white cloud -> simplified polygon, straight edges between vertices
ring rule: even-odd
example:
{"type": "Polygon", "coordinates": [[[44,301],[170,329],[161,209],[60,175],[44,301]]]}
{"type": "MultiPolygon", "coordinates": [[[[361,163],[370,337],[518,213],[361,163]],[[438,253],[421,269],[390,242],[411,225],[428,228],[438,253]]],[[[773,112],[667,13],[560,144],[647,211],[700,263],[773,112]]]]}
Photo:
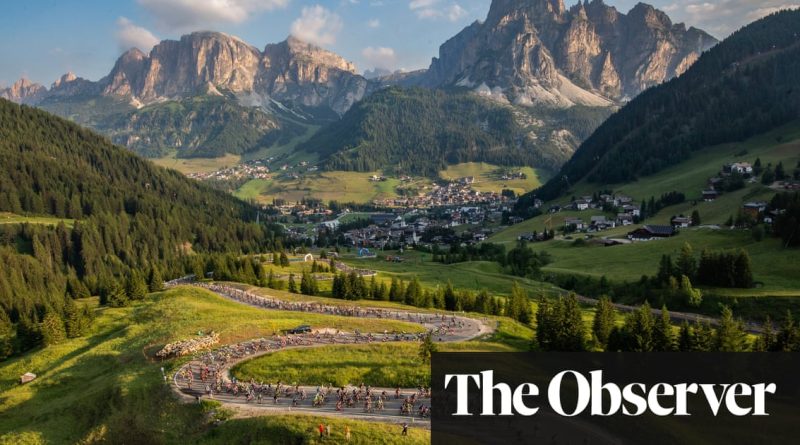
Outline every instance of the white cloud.
{"type": "Polygon", "coordinates": [[[409,3],[409,9],[416,14],[419,19],[446,19],[453,22],[458,21],[466,15],[468,12],[457,3],[452,3],[448,5],[442,4],[441,0],[411,0],[409,3]]]}
{"type": "Polygon", "coordinates": [[[800,2],[789,3],[785,0],[722,0],[708,1],[686,0],[676,0],[672,3],[662,8],[668,12],[675,22],[683,22],[704,30],[719,38],[724,38],[739,28],[774,12],[784,9],[800,8],[800,2]]]}
{"type": "Polygon", "coordinates": [[[391,70],[395,68],[397,64],[397,58],[394,49],[386,47],[370,47],[372,46],[362,49],[362,55],[365,62],[373,68],[377,68],[391,70]]]}
{"type": "Polygon", "coordinates": [[[367,26],[370,28],[379,28],[381,23],[380,24],[380,20],[376,18],[374,18],[369,20],[368,19],[367,26]]]}
{"type": "Polygon", "coordinates": [[[248,19],[254,14],[279,8],[283,8],[287,6],[290,0],[138,0],[139,4],[145,8],[156,20],[161,26],[167,29],[184,29],[222,23],[240,23],[248,19]]]}
{"type": "Polygon", "coordinates": [[[120,17],[117,21],[118,29],[116,33],[117,42],[121,51],[126,51],[133,47],[137,48],[146,53],[150,51],[152,47],[159,43],[159,39],[150,31],[142,27],[136,25],[128,19],[124,17],[120,17]]]}
{"type": "Polygon", "coordinates": [[[319,5],[302,8],[301,16],[292,23],[291,30],[291,34],[298,39],[314,44],[322,46],[331,45],[336,42],[336,37],[343,27],[343,23],[341,19],[338,15],[319,5]]]}
{"type": "Polygon", "coordinates": [[[448,20],[454,22],[459,20],[467,14],[467,11],[457,4],[453,4],[448,8],[446,13],[448,20]]]}

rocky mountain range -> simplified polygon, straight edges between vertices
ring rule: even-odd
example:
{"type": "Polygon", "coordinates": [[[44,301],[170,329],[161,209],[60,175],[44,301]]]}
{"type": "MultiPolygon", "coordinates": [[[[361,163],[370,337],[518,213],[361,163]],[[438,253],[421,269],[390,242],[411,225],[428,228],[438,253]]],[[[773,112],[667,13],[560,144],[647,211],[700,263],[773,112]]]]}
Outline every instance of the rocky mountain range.
{"type": "Polygon", "coordinates": [[[701,53],[716,44],[717,40],[703,31],[680,24],[673,24],[667,14],[641,2],[626,15],[601,0],[579,2],[567,10],[563,0],[493,0],[486,21],[474,23],[443,44],[426,74],[410,78],[412,82],[430,87],[463,86],[487,96],[521,105],[547,104],[557,106],[585,105],[605,106],[632,98],[644,90],[681,74],[696,61],[701,53]]]}
{"type": "Polygon", "coordinates": [[[599,0],[577,4],[567,10],[562,0],[493,0],[486,20],[472,24],[443,44],[427,70],[387,73],[376,70],[359,75],[354,64],[336,54],[293,38],[259,49],[234,36],[215,32],[196,32],[174,40],[161,41],[147,55],[134,47],[121,55],[108,75],[95,82],[67,73],[48,88],[23,79],[0,92],[0,97],[43,108],[105,133],[114,141],[150,157],[177,150],[179,156],[217,156],[254,151],[306,134],[307,129],[327,123],[334,125],[358,102],[375,91],[394,85],[472,92],[496,102],[525,109],[520,127],[531,128],[530,140],[559,149],[561,159],[570,156],[597,115],[560,122],[557,114],[539,109],[602,108],[606,114],[645,89],[683,73],[703,51],[718,42],[703,31],[672,23],[667,14],[641,3],[625,15],[599,0]]]}
{"type": "Polygon", "coordinates": [[[0,96],[14,101],[37,105],[45,103],[52,97],[96,95],[124,99],[136,108],[155,103],[203,94],[220,95],[232,93],[245,103],[269,106],[271,99],[299,109],[328,111],[341,115],[368,92],[369,82],[357,73],[354,64],[333,53],[291,37],[280,43],[267,45],[262,51],[233,36],[215,32],[197,32],[181,37],[180,41],[166,40],[156,45],[148,55],[135,48],[130,49],[119,58],[109,74],[95,83],[68,73],[54,83],[49,90],[40,85],[22,79],[8,89],[0,91],[0,96]]]}

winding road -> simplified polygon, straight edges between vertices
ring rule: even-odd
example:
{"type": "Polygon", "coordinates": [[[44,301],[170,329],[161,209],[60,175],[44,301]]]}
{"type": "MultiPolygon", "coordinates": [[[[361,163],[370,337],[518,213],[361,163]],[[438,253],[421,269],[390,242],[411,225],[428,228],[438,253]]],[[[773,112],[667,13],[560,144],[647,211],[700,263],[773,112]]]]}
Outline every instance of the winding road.
{"type": "MultiPolygon", "coordinates": [[[[398,423],[406,422],[429,428],[429,418],[420,416],[420,407],[430,407],[430,396],[421,388],[372,388],[352,386],[344,389],[355,403],[337,407],[337,388],[301,385],[276,387],[276,383],[237,382],[230,374],[230,368],[241,362],[282,350],[301,348],[311,348],[334,345],[362,345],[379,343],[421,342],[423,334],[393,333],[347,333],[325,330],[305,334],[276,336],[254,339],[222,347],[196,356],[176,371],[171,380],[172,389],[187,401],[210,397],[226,406],[236,408],[240,415],[251,416],[270,414],[305,413],[398,423]],[[410,412],[401,413],[401,407],[410,402],[410,412]],[[378,410],[378,398],[383,399],[383,410],[378,410]],[[372,401],[367,410],[367,397],[372,401]]],[[[454,342],[471,340],[494,332],[494,322],[487,319],[476,319],[453,314],[416,312],[401,310],[331,305],[317,303],[288,301],[262,296],[221,284],[198,283],[185,279],[167,283],[168,287],[188,285],[204,288],[225,298],[266,310],[309,312],[326,315],[393,320],[418,324],[431,333],[435,342],[454,342]]]]}

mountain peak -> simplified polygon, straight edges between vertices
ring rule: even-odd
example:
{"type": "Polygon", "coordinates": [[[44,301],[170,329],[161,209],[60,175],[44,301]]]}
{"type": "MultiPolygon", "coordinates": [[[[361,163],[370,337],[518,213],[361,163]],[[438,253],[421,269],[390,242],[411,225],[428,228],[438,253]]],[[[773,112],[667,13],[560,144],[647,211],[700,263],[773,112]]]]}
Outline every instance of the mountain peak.
{"type": "Polygon", "coordinates": [[[712,37],[687,31],[684,26],[673,26],[668,15],[645,3],[639,3],[625,16],[601,0],[581,1],[568,10],[564,8],[564,0],[493,0],[486,22],[471,25],[441,46],[439,57],[434,59],[423,83],[430,86],[460,85],[482,91],[493,91],[492,96],[512,102],[564,106],[575,104],[596,105],[635,96],[644,89],[679,75],[695,61],[701,52],[717,42],[712,37]]]}
{"type": "Polygon", "coordinates": [[[0,88],[0,98],[7,99],[18,103],[31,104],[35,103],[43,97],[47,90],[43,85],[31,81],[25,77],[22,77],[9,87],[4,89],[0,88]]]}

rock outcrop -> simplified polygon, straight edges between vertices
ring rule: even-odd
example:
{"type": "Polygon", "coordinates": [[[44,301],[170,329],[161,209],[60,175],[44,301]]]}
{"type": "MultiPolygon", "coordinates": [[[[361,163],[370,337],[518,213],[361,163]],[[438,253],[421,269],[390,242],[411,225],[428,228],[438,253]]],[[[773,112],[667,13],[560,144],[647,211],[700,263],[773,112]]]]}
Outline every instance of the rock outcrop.
{"type": "Polygon", "coordinates": [[[684,72],[707,49],[718,41],[701,30],[672,23],[666,14],[646,4],[639,3],[626,15],[599,0],[578,4],[567,10],[562,0],[493,0],[486,22],[475,22],[441,46],[439,57],[434,59],[421,84],[433,87],[456,85],[492,92],[492,97],[518,104],[544,104],[557,106],[586,105],[611,105],[633,97],[645,89],[663,82],[684,72]]]}
{"type": "Polygon", "coordinates": [[[0,97],[14,102],[26,104],[34,104],[41,100],[47,92],[47,88],[40,84],[32,82],[25,78],[21,78],[8,88],[0,89],[0,97]]]}
{"type": "Polygon", "coordinates": [[[196,32],[183,36],[179,41],[165,40],[156,45],[148,55],[135,48],[126,51],[118,60],[109,74],[97,82],[91,82],[68,73],[54,83],[50,90],[22,79],[8,89],[0,90],[0,96],[18,102],[37,104],[52,96],[72,96],[80,94],[93,94],[126,99],[135,107],[194,95],[231,93],[235,95],[260,96],[257,102],[266,104],[273,100],[308,108],[322,108],[340,116],[369,91],[369,81],[356,73],[355,66],[336,54],[290,37],[282,43],[267,45],[263,52],[236,37],[216,32],[196,32]]]}

